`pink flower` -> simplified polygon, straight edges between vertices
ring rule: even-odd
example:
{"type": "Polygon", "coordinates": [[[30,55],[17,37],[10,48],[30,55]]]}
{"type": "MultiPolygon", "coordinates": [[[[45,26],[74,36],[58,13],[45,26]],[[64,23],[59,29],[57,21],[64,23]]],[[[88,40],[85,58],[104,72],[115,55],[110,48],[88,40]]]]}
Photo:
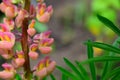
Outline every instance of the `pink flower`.
{"type": "Polygon", "coordinates": [[[15,37],[13,33],[9,32],[0,32],[0,49],[4,49],[11,50],[14,45],[15,41],[15,37]]]}
{"type": "Polygon", "coordinates": [[[14,18],[17,14],[17,7],[14,5],[10,3],[11,2],[7,0],[3,0],[3,1],[0,5],[0,9],[4,14],[5,12],[6,17],[10,19],[14,18]]]}
{"type": "Polygon", "coordinates": [[[34,41],[34,42],[39,43],[40,40],[44,39],[49,38],[49,37],[51,33],[51,31],[45,31],[47,32],[43,32],[39,34],[37,34],[33,37],[34,41]]]}
{"type": "Polygon", "coordinates": [[[0,54],[3,58],[8,59],[12,58],[13,54],[13,52],[9,50],[1,49],[0,50],[0,54]]]}
{"type": "Polygon", "coordinates": [[[29,53],[29,57],[34,60],[38,59],[38,55],[39,56],[37,52],[30,51],[29,53]]]}
{"type": "Polygon", "coordinates": [[[14,18],[17,14],[17,7],[15,6],[10,6],[5,9],[5,13],[6,17],[10,19],[14,18]]]}
{"type": "Polygon", "coordinates": [[[0,32],[9,32],[10,30],[10,29],[7,24],[3,23],[0,23],[0,28],[1,26],[0,32]]]}
{"type": "Polygon", "coordinates": [[[15,23],[18,28],[22,26],[22,23],[25,17],[28,17],[28,12],[25,10],[23,9],[19,11],[17,16],[15,20],[15,23]]]}
{"type": "Polygon", "coordinates": [[[29,57],[34,60],[38,58],[39,55],[38,54],[36,51],[38,47],[38,45],[37,44],[33,44],[30,46],[29,57]]]}
{"type": "Polygon", "coordinates": [[[4,19],[4,24],[5,24],[10,28],[8,29],[13,30],[14,29],[14,25],[15,25],[13,20],[5,18],[4,19]]]}
{"type": "Polygon", "coordinates": [[[39,47],[40,52],[43,54],[47,54],[51,53],[52,49],[51,47],[39,47]]]}
{"type": "Polygon", "coordinates": [[[25,62],[24,55],[23,51],[16,51],[16,53],[15,57],[12,61],[12,63],[15,68],[19,68],[19,67],[23,66],[24,62],[25,62]]]}
{"type": "Polygon", "coordinates": [[[2,2],[0,5],[0,10],[3,12],[5,12],[5,9],[8,7],[7,4],[6,4],[2,2]]]}
{"type": "Polygon", "coordinates": [[[1,65],[3,66],[2,67],[5,69],[2,71],[0,71],[0,78],[9,80],[14,78],[16,72],[11,64],[5,63],[1,65]]]}
{"type": "Polygon", "coordinates": [[[56,62],[54,61],[52,61],[48,58],[50,57],[45,57],[45,59],[41,60],[35,68],[37,70],[33,73],[37,76],[41,78],[40,79],[44,78],[44,77],[53,72],[54,68],[55,70],[56,62]]]}
{"type": "Polygon", "coordinates": [[[36,32],[35,27],[34,29],[35,24],[35,20],[32,20],[31,23],[30,23],[27,31],[30,36],[33,36],[36,32]]]}
{"type": "Polygon", "coordinates": [[[37,18],[39,22],[45,23],[48,22],[53,12],[53,9],[51,5],[46,8],[46,4],[44,2],[43,4],[39,3],[37,7],[37,11],[36,18],[37,18]]]}
{"type": "Polygon", "coordinates": [[[47,54],[51,52],[52,51],[51,44],[53,43],[54,39],[52,38],[45,38],[47,39],[42,39],[39,44],[39,49],[42,54],[47,54]]]}

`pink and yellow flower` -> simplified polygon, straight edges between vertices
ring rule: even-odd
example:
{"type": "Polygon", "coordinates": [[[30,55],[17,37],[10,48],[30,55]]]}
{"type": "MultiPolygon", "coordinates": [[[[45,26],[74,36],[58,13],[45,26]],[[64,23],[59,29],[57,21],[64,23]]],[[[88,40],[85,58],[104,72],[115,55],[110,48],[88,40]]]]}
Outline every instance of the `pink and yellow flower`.
{"type": "Polygon", "coordinates": [[[14,78],[16,71],[12,65],[7,63],[4,63],[3,65],[2,63],[2,67],[5,69],[2,71],[0,71],[0,78],[7,80],[10,80],[14,78]]]}
{"type": "Polygon", "coordinates": [[[36,44],[32,44],[30,47],[29,56],[31,59],[36,60],[38,57],[39,56],[37,52],[36,51],[38,47],[38,45],[36,44]]]}
{"type": "Polygon", "coordinates": [[[0,49],[0,54],[3,58],[8,59],[12,58],[13,56],[13,52],[10,50],[0,49]]]}
{"type": "Polygon", "coordinates": [[[0,5],[0,9],[4,14],[5,12],[6,17],[10,19],[14,18],[17,14],[17,7],[9,2],[8,0],[4,0],[0,5]]]}
{"type": "Polygon", "coordinates": [[[10,30],[13,30],[15,25],[13,20],[12,19],[4,18],[4,24],[6,24],[10,30]]]}
{"type": "Polygon", "coordinates": [[[15,43],[15,37],[13,33],[9,32],[0,32],[0,49],[2,49],[11,50],[15,43]]]}
{"type": "Polygon", "coordinates": [[[51,44],[53,43],[54,39],[52,38],[45,38],[47,39],[42,39],[39,44],[39,49],[42,54],[49,54],[52,50],[51,44]]]}
{"type": "Polygon", "coordinates": [[[33,73],[40,78],[41,79],[42,79],[49,74],[52,73],[56,66],[56,62],[54,61],[52,61],[48,58],[50,57],[45,57],[45,59],[41,60],[35,68],[37,70],[33,73]]]}
{"type": "Polygon", "coordinates": [[[40,4],[42,3],[39,3],[36,10],[37,11],[36,15],[36,19],[37,18],[39,22],[45,23],[48,22],[53,12],[53,9],[51,5],[47,7],[46,8],[46,4],[44,3],[40,4]]]}
{"type": "Polygon", "coordinates": [[[30,36],[33,36],[36,32],[35,27],[34,29],[35,24],[35,20],[32,20],[28,27],[28,30],[27,31],[30,36]]]}
{"type": "Polygon", "coordinates": [[[27,17],[28,17],[28,12],[26,10],[22,9],[18,12],[18,14],[15,20],[15,23],[18,28],[20,28],[22,25],[23,20],[27,17]]]}
{"type": "Polygon", "coordinates": [[[24,62],[25,62],[24,55],[23,51],[16,51],[16,53],[13,60],[12,59],[12,63],[15,68],[19,68],[19,67],[23,66],[24,62]]]}

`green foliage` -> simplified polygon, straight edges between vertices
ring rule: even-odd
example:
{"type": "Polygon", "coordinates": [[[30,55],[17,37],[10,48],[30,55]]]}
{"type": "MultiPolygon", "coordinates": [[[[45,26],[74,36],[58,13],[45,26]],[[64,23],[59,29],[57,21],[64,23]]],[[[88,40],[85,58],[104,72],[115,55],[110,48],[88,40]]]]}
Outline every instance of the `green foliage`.
{"type": "MultiPolygon", "coordinates": [[[[112,45],[104,43],[96,42],[94,42],[90,40],[86,41],[85,44],[87,47],[87,51],[88,59],[84,61],[80,62],[81,61],[75,61],[76,64],[74,64],[69,60],[65,58],[64,57],[64,61],[66,64],[70,69],[71,70],[68,70],[62,67],[58,66],[57,65],[57,69],[61,71],[62,73],[62,80],[97,80],[96,66],[94,65],[98,62],[102,62],[100,63],[105,64],[102,68],[101,71],[102,69],[102,74],[98,76],[102,77],[99,79],[102,80],[119,80],[120,78],[120,67],[119,65],[115,66],[114,65],[118,62],[120,61],[120,51],[119,47],[120,43],[119,44],[120,40],[120,37],[118,37],[114,42],[112,45]],[[93,47],[96,47],[101,49],[105,51],[108,51],[109,53],[105,55],[97,57],[94,57],[94,52],[93,47]],[[88,69],[83,65],[88,64],[89,66],[90,74],[87,73],[89,73],[88,69]]],[[[106,18],[100,15],[97,15],[98,19],[109,28],[119,36],[120,36],[120,32],[119,28],[116,27],[113,23],[113,22],[106,18]]]]}
{"type": "Polygon", "coordinates": [[[21,76],[18,74],[15,75],[15,80],[22,80],[21,76]]]}

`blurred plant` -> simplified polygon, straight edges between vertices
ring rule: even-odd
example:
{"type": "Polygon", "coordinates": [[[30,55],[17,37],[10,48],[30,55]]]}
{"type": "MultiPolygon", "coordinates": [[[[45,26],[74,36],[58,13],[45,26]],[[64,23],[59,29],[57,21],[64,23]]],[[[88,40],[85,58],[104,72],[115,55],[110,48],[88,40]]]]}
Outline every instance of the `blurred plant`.
{"type": "Polygon", "coordinates": [[[11,63],[6,63],[2,64],[2,67],[5,69],[2,71],[0,71],[0,78],[7,80],[41,80],[47,76],[48,75],[52,73],[52,72],[55,68],[56,62],[49,59],[51,58],[47,57],[43,58],[45,59],[40,60],[38,64],[37,64],[32,70],[30,66],[30,62],[29,58],[33,60],[34,60],[38,59],[39,53],[38,55],[38,50],[39,50],[41,54],[49,54],[52,50],[51,45],[53,44],[54,40],[53,38],[49,38],[51,33],[51,31],[43,31],[47,29],[45,28],[43,28],[41,31],[40,27],[45,27],[44,23],[47,23],[49,20],[53,12],[53,9],[51,5],[47,7],[43,0],[37,0],[37,2],[38,2],[36,7],[32,5],[30,0],[3,0],[0,4],[0,10],[5,14],[5,18],[3,19],[3,23],[0,23],[0,55],[7,60],[11,61],[9,62],[11,63]],[[17,72],[17,70],[23,67],[25,71],[17,72]]]}
{"type": "MultiPolygon", "coordinates": [[[[56,66],[58,67],[56,68],[62,72],[62,79],[60,80],[99,80],[97,79],[102,80],[119,80],[120,78],[120,66],[118,65],[116,66],[114,65],[120,61],[120,55],[119,57],[120,51],[119,47],[120,45],[120,37],[118,37],[114,42],[112,45],[99,42],[94,42],[90,40],[86,41],[85,44],[87,46],[87,50],[88,60],[83,61],[79,62],[80,61],[75,61],[75,64],[74,64],[69,60],[65,58],[64,57],[64,61],[66,64],[70,69],[68,70],[60,66],[56,66]],[[96,57],[94,57],[94,52],[93,47],[95,47],[109,52],[109,53],[102,56],[96,57]],[[95,62],[101,62],[102,65],[104,65],[102,69],[102,72],[100,72],[97,73],[95,65],[95,62]],[[86,66],[83,64],[88,64],[89,68],[89,71],[88,68],[86,70],[86,66]],[[100,77],[98,79],[98,73],[100,77]]],[[[120,36],[120,29],[114,25],[111,21],[104,17],[99,15],[97,15],[98,19],[103,23],[115,33],[119,36],[120,36]]]]}
{"type": "MultiPolygon", "coordinates": [[[[117,17],[118,17],[117,13],[119,10],[120,9],[119,0],[104,0],[106,1],[102,0],[80,0],[78,4],[77,2],[75,13],[76,14],[75,17],[75,21],[76,23],[80,23],[80,22],[82,18],[84,22],[83,23],[93,36],[95,36],[95,41],[99,41],[103,42],[104,41],[110,43],[115,37],[115,35],[113,31],[106,27],[97,20],[96,15],[97,14],[99,14],[106,17],[107,18],[108,18],[115,23],[117,23],[117,19],[118,21],[117,17]]],[[[102,51],[103,50],[99,50],[96,48],[95,47],[96,52],[98,50],[98,54],[97,52],[94,54],[96,55],[101,55],[102,51]]]]}

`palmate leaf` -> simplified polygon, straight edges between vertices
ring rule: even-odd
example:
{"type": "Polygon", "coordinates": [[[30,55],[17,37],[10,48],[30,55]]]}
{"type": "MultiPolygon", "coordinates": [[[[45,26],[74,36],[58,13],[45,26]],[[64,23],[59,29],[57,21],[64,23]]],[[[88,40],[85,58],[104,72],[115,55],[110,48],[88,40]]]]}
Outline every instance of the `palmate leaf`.
{"type": "Polygon", "coordinates": [[[90,41],[91,42],[85,42],[85,44],[87,44],[88,46],[88,44],[94,47],[95,47],[109,51],[120,54],[120,49],[108,44],[98,42],[94,42],[90,41]]]}
{"type": "MultiPolygon", "coordinates": [[[[93,80],[96,80],[96,72],[94,62],[90,62],[92,63],[89,63],[89,66],[91,74],[93,80]]],[[[87,51],[88,59],[94,58],[93,57],[93,49],[92,45],[88,44],[87,45],[87,51]]],[[[88,42],[91,42],[89,39],[88,42]]]]}
{"type": "Polygon", "coordinates": [[[120,57],[116,56],[104,56],[100,57],[96,57],[86,60],[80,63],[83,64],[94,62],[99,62],[103,61],[101,62],[106,61],[120,61],[120,57]]]}
{"type": "Polygon", "coordinates": [[[97,15],[97,18],[104,24],[117,34],[119,37],[120,35],[120,29],[115,26],[110,20],[100,15],[97,15]]]}
{"type": "Polygon", "coordinates": [[[60,70],[62,73],[63,74],[68,77],[72,79],[73,80],[81,80],[79,79],[73,74],[67,70],[59,66],[56,66],[56,68],[60,70]]]}
{"type": "Polygon", "coordinates": [[[80,71],[76,68],[77,67],[73,65],[68,59],[64,58],[65,63],[74,71],[81,80],[86,80],[85,76],[84,78],[83,75],[82,76],[81,72],[78,72],[80,71]]]}

